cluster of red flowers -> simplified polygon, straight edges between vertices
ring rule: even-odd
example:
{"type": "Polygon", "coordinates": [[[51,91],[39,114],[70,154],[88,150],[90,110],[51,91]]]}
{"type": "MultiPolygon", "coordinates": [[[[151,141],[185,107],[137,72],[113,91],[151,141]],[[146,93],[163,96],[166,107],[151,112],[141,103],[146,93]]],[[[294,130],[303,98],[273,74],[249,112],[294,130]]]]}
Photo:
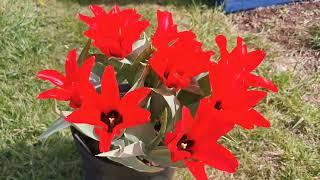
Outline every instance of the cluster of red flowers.
{"type": "MultiPolygon", "coordinates": [[[[242,39],[238,38],[237,45],[232,51],[228,53],[226,38],[220,35],[215,38],[220,50],[220,61],[216,63],[210,60],[214,51],[203,51],[201,43],[197,41],[196,36],[191,30],[178,32],[177,27],[173,22],[171,13],[164,11],[157,11],[158,27],[152,38],[152,44],[155,50],[147,62],[167,88],[173,88],[176,92],[189,86],[194,78],[201,73],[209,72],[210,83],[212,94],[208,97],[204,97],[200,102],[194,118],[187,107],[181,107],[182,115],[175,125],[174,129],[166,134],[164,141],[171,153],[172,162],[183,161],[197,179],[207,179],[204,168],[206,164],[215,168],[232,173],[236,170],[238,164],[237,160],[230,151],[218,143],[219,139],[233,129],[235,125],[239,125],[247,129],[251,129],[255,126],[270,127],[270,123],[253,108],[267,95],[267,92],[252,87],[264,88],[276,92],[277,88],[272,82],[251,73],[261,63],[265,56],[264,52],[260,50],[248,52],[246,46],[242,44],[242,39]]],[[[72,50],[67,57],[65,67],[66,76],[54,70],[43,70],[38,73],[37,78],[49,81],[58,87],[43,92],[38,97],[42,99],[50,98],[70,102],[70,107],[75,110],[65,119],[72,123],[83,123],[94,125],[96,134],[100,139],[100,152],[109,151],[113,138],[120,135],[122,130],[126,128],[150,122],[150,112],[140,106],[143,101],[150,94],[151,89],[147,87],[138,88],[127,93],[124,97],[120,97],[116,76],[113,67],[107,66],[104,71],[101,81],[101,91],[97,92],[90,82],[90,74],[95,63],[95,57],[92,56],[85,60],[81,67],[78,66],[76,50],[72,50]]],[[[123,58],[131,53],[133,44],[138,40],[149,24],[147,20],[141,20],[141,16],[133,9],[121,10],[115,5],[110,12],[105,12],[100,6],[90,6],[94,17],[80,15],[80,19],[90,27],[84,34],[93,41],[93,45],[108,57],[113,56],[123,58]]]]}

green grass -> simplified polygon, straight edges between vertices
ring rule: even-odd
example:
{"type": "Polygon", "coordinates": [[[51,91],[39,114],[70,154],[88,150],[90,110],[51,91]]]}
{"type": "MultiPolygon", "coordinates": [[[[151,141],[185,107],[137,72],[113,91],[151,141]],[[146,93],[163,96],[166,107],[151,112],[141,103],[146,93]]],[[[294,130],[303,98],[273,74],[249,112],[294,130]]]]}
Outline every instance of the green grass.
{"type": "Polygon", "coordinates": [[[311,30],[311,36],[310,43],[311,47],[317,50],[320,50],[320,25],[318,25],[314,27],[311,30]]]}
{"type": "MultiPolygon", "coordinates": [[[[79,22],[76,16],[78,12],[88,12],[85,1],[67,0],[58,0],[44,1],[44,6],[32,0],[21,1],[15,0],[0,0],[0,121],[0,179],[80,179],[80,160],[68,131],[55,134],[45,142],[41,142],[36,139],[56,117],[52,111],[53,101],[40,101],[34,98],[39,92],[50,86],[35,78],[36,71],[52,67],[63,71],[65,54],[72,48],[80,48],[86,40],[82,35],[85,26],[79,22]]],[[[212,178],[223,179],[314,179],[320,177],[320,145],[320,114],[318,106],[305,98],[306,94],[310,97],[316,97],[319,92],[310,90],[311,86],[320,82],[319,74],[312,74],[301,77],[291,72],[276,72],[273,67],[273,59],[277,55],[275,49],[257,37],[248,34],[245,39],[250,45],[265,48],[272,53],[258,72],[274,80],[280,89],[280,93],[271,95],[258,107],[272,123],[273,129],[257,129],[250,131],[245,131],[239,128],[232,132],[231,137],[222,140],[236,155],[239,159],[240,164],[239,169],[234,175],[230,175],[210,169],[208,171],[212,178]]],[[[198,2],[190,1],[186,6],[168,1],[161,1],[160,6],[150,1],[144,4],[132,3],[128,1],[122,1],[122,5],[135,7],[148,19],[152,20],[152,25],[148,32],[152,33],[156,25],[155,16],[155,9],[171,10],[174,14],[174,18],[182,30],[192,28],[203,42],[206,48],[214,48],[214,35],[221,33],[227,34],[229,40],[235,40],[237,33],[228,17],[218,10],[198,2]]],[[[175,179],[193,179],[187,171],[179,170],[175,179]]]]}

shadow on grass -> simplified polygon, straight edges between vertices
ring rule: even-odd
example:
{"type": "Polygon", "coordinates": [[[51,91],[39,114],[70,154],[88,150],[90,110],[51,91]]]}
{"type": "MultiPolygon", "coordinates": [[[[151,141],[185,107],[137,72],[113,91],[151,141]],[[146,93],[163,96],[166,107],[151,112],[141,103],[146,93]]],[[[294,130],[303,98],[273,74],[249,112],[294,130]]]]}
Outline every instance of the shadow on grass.
{"type": "MultiPolygon", "coordinates": [[[[114,5],[116,4],[121,6],[124,5],[129,5],[148,4],[154,4],[166,6],[167,5],[183,6],[200,5],[204,4],[209,5],[215,5],[214,0],[57,0],[59,1],[68,3],[69,2],[77,3],[81,5],[82,6],[87,6],[93,4],[101,4],[114,5]]],[[[220,1],[221,0],[217,0],[216,2],[220,1]]]]}
{"type": "Polygon", "coordinates": [[[0,149],[0,179],[80,179],[81,175],[81,165],[80,156],[76,150],[74,143],[70,138],[66,139],[60,135],[54,135],[45,142],[36,141],[34,144],[30,143],[26,140],[21,142],[18,142],[13,145],[9,145],[4,149],[0,149]]]}

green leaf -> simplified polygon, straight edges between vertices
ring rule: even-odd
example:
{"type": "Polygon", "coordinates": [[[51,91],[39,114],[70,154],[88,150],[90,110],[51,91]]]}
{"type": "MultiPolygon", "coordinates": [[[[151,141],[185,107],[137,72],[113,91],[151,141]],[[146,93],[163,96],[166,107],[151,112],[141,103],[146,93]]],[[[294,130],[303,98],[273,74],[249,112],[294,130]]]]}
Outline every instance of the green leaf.
{"type": "Polygon", "coordinates": [[[128,139],[129,141],[134,142],[139,142],[140,141],[139,138],[138,138],[135,136],[131,134],[125,133],[124,132],[124,137],[128,139]]]}
{"type": "Polygon", "coordinates": [[[140,73],[137,73],[137,69],[138,70],[136,66],[131,64],[131,62],[127,59],[116,58],[114,57],[109,58],[102,54],[91,54],[92,56],[96,56],[96,64],[93,71],[96,74],[101,77],[104,71],[105,67],[109,65],[113,66],[115,70],[118,83],[122,83],[123,82],[127,79],[130,85],[131,85],[129,79],[133,79],[137,76],[134,76],[140,73]],[[130,72],[132,71],[135,73],[129,75],[128,73],[130,72]],[[135,70],[132,70],[132,68],[135,68],[135,70]]]}
{"type": "Polygon", "coordinates": [[[154,173],[159,172],[163,170],[163,168],[155,167],[153,166],[149,166],[145,164],[140,160],[136,157],[121,158],[111,157],[106,157],[113,161],[117,162],[125,166],[133,169],[140,172],[154,173]]]}
{"type": "Polygon", "coordinates": [[[92,84],[94,85],[95,89],[97,89],[101,87],[101,80],[100,76],[99,76],[93,72],[91,72],[90,77],[89,79],[92,84]]]}
{"type": "Polygon", "coordinates": [[[94,54],[90,54],[90,56],[95,56],[95,58],[96,62],[100,62],[106,65],[108,64],[108,57],[107,57],[103,54],[96,53],[94,54]]]}
{"type": "Polygon", "coordinates": [[[125,158],[138,156],[145,155],[144,150],[144,144],[142,141],[138,141],[122,148],[121,147],[117,149],[102,153],[101,153],[95,156],[104,157],[112,157],[125,158]]]}
{"type": "Polygon", "coordinates": [[[88,39],[86,44],[84,48],[82,50],[79,56],[78,60],[78,64],[81,65],[82,65],[85,60],[88,56],[88,53],[90,49],[91,45],[91,39],[88,39]]]}
{"type": "Polygon", "coordinates": [[[132,63],[132,62],[125,58],[123,59],[121,59],[120,62],[124,64],[128,64],[131,65],[132,63]]]}
{"type": "Polygon", "coordinates": [[[104,67],[103,70],[106,66],[110,65],[113,66],[116,72],[118,72],[118,70],[122,68],[125,64],[119,61],[123,60],[120,58],[112,57],[108,57],[103,54],[96,53],[98,54],[92,54],[89,56],[95,56],[96,62],[98,62],[104,67]]]}
{"type": "Polygon", "coordinates": [[[142,156],[149,161],[153,162],[161,166],[166,167],[171,166],[169,167],[175,166],[173,167],[178,167],[182,168],[185,167],[184,163],[180,161],[176,163],[173,163],[171,160],[171,154],[167,147],[163,146],[159,146],[157,147],[151,151],[145,156],[142,156]]]}
{"type": "Polygon", "coordinates": [[[129,92],[134,90],[136,89],[144,86],[145,79],[149,71],[149,66],[147,66],[149,65],[145,66],[143,71],[142,73],[136,82],[129,91],[129,92]]]}
{"type": "Polygon", "coordinates": [[[101,78],[104,72],[106,65],[100,62],[96,62],[94,67],[92,71],[94,74],[101,78]]]}
{"type": "Polygon", "coordinates": [[[187,91],[194,94],[199,95],[204,95],[204,93],[200,87],[197,81],[194,80],[188,87],[183,89],[185,91],[187,91]]]}
{"type": "Polygon", "coordinates": [[[109,62],[120,65],[121,66],[126,65],[124,64],[128,64],[131,65],[132,63],[129,59],[125,58],[121,59],[123,58],[113,57],[109,57],[108,60],[109,62]]]}
{"type": "Polygon", "coordinates": [[[156,163],[163,166],[167,166],[172,165],[171,157],[171,153],[170,152],[167,148],[163,146],[158,146],[160,147],[157,147],[151,151],[145,156],[143,157],[146,158],[148,160],[156,163]]]}
{"type": "Polygon", "coordinates": [[[116,139],[118,140],[113,140],[112,143],[113,146],[118,146],[120,148],[124,148],[125,146],[125,141],[122,139],[116,139]]]}
{"type": "Polygon", "coordinates": [[[147,41],[146,37],[144,35],[144,38],[137,41],[133,44],[132,49],[132,53],[129,54],[126,58],[130,60],[133,64],[137,64],[144,61],[149,58],[152,53],[151,43],[147,41]]]}
{"type": "Polygon", "coordinates": [[[150,100],[150,104],[149,108],[151,115],[151,119],[153,120],[157,118],[158,118],[159,114],[161,114],[161,110],[162,112],[163,110],[166,106],[168,106],[165,100],[162,96],[163,95],[157,94],[159,93],[152,92],[150,96],[151,96],[150,100]]]}
{"type": "Polygon", "coordinates": [[[157,74],[153,71],[153,70],[149,72],[146,78],[145,82],[145,86],[149,87],[158,88],[159,86],[160,84],[161,86],[161,80],[157,74]]]}
{"type": "Polygon", "coordinates": [[[147,144],[148,143],[156,136],[156,130],[155,132],[153,125],[151,123],[147,123],[139,126],[131,127],[133,128],[128,128],[125,130],[125,134],[129,134],[134,136],[138,138],[140,140],[147,144]]]}
{"type": "Polygon", "coordinates": [[[178,98],[181,103],[181,104],[186,105],[192,104],[198,102],[202,97],[202,96],[189,92],[184,90],[180,90],[180,91],[177,98],[178,98]]]}
{"type": "Polygon", "coordinates": [[[73,123],[72,126],[76,128],[79,131],[85,135],[89,137],[98,141],[99,141],[99,137],[95,134],[94,130],[94,126],[93,125],[78,123],[73,123]]]}
{"type": "Polygon", "coordinates": [[[161,125],[159,132],[159,133],[148,145],[146,149],[147,151],[148,152],[155,148],[155,147],[159,145],[159,144],[162,140],[166,131],[167,124],[168,120],[168,115],[167,108],[164,108],[164,109],[160,117],[160,121],[161,125]]]}
{"type": "Polygon", "coordinates": [[[179,108],[180,104],[180,103],[175,95],[168,91],[162,89],[158,89],[152,88],[153,91],[158,94],[162,96],[166,102],[170,109],[172,115],[172,119],[175,116],[179,108]]]}
{"type": "Polygon", "coordinates": [[[130,66],[126,66],[122,69],[121,70],[121,74],[123,74],[126,78],[126,79],[131,86],[132,86],[139,80],[145,69],[146,65],[145,65],[141,63],[137,63],[130,66]]]}
{"type": "Polygon", "coordinates": [[[144,38],[137,41],[133,43],[132,48],[132,50],[133,52],[139,49],[139,48],[143,48],[145,45],[147,41],[145,35],[144,38]]]}
{"type": "Polygon", "coordinates": [[[194,115],[195,115],[199,105],[199,101],[196,102],[192,104],[187,105],[187,106],[190,110],[193,116],[194,115]]]}
{"type": "Polygon", "coordinates": [[[211,93],[211,89],[210,85],[209,76],[206,72],[205,74],[200,74],[202,75],[197,77],[199,78],[197,80],[200,87],[202,91],[204,96],[209,96],[211,93]]]}
{"type": "Polygon", "coordinates": [[[44,133],[40,135],[38,139],[42,140],[46,140],[48,137],[57,132],[63,129],[68,128],[71,124],[69,122],[65,121],[64,117],[62,116],[58,118],[54,123],[54,124],[51,125],[44,133]]]}

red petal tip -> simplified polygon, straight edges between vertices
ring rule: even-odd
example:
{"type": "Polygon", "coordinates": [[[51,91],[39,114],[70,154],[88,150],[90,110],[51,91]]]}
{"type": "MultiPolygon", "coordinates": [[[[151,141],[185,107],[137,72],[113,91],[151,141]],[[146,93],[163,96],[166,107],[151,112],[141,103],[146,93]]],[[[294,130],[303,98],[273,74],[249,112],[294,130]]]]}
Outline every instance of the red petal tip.
{"type": "Polygon", "coordinates": [[[218,44],[221,43],[226,43],[226,41],[227,41],[225,36],[221,34],[217,35],[215,39],[218,44]]]}

